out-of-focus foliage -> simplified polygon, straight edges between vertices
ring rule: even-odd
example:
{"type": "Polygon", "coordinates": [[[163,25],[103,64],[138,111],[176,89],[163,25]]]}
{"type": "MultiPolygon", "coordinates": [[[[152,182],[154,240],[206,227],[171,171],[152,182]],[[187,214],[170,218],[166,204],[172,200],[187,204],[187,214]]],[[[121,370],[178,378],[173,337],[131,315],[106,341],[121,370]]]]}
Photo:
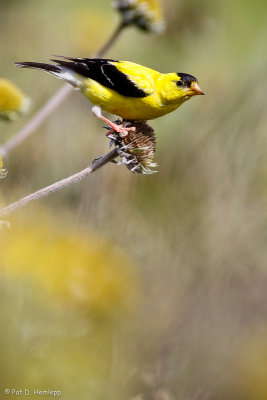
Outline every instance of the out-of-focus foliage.
{"type": "Polygon", "coordinates": [[[161,7],[159,0],[113,0],[113,5],[122,13],[124,21],[135,25],[144,30],[158,33],[162,33],[164,31],[165,25],[161,7]]]}
{"type": "MultiPolygon", "coordinates": [[[[33,269],[35,256],[37,265],[45,266],[38,256],[38,235],[28,235],[33,226],[28,207],[14,213],[10,232],[3,226],[1,232],[4,238],[5,272],[1,276],[0,325],[1,323],[1,386],[30,385],[62,389],[64,400],[145,399],[162,396],[179,400],[266,400],[266,371],[267,275],[267,194],[266,33],[266,1],[163,0],[168,30],[163,36],[145,35],[141,30],[127,29],[106,57],[134,61],[164,72],[174,71],[190,73],[197,77],[206,95],[192,100],[173,113],[151,122],[157,137],[157,150],[153,159],[159,164],[157,175],[135,176],[122,166],[108,165],[81,182],[42,200],[52,217],[50,240],[47,236],[47,222],[38,229],[44,261],[50,248],[59,255],[57,237],[80,238],[63,247],[62,256],[56,255],[58,268],[49,267],[43,276],[33,269]],[[86,293],[82,302],[66,283],[70,268],[64,273],[63,262],[79,259],[79,252],[90,259],[95,251],[100,251],[119,277],[122,299],[129,292],[130,308],[124,307],[109,294],[110,302],[97,306],[98,278],[92,279],[94,299],[89,299],[90,280],[79,280],[86,293]],[[134,267],[111,258],[101,243],[107,243],[123,257],[133,260],[134,267]],[[21,244],[12,257],[12,241],[21,244]],[[89,245],[79,244],[84,231],[89,245]],[[23,214],[25,219],[22,227],[20,218],[23,214]],[[20,253],[25,261],[19,262],[20,253]],[[27,255],[23,243],[27,243],[27,255]]],[[[47,61],[51,54],[89,57],[105,39],[113,30],[118,18],[110,6],[110,0],[70,0],[22,1],[0,2],[1,76],[7,76],[33,98],[32,114],[60,87],[61,82],[37,71],[15,69],[14,61],[47,61]]],[[[2,201],[6,204],[87,166],[92,159],[109,151],[102,124],[91,116],[89,103],[75,92],[30,139],[10,155],[4,164],[9,171],[8,177],[0,182],[2,201]]],[[[13,124],[0,124],[0,143],[4,141],[26,122],[24,117],[13,124]]],[[[106,294],[111,293],[104,282],[100,286],[106,294]]],[[[106,270],[102,264],[98,272],[102,276],[106,270]]],[[[87,265],[83,259],[76,264],[87,265]]],[[[90,277],[90,267],[84,276],[90,277]]]]}
{"type": "Polygon", "coordinates": [[[234,363],[232,372],[233,376],[232,383],[226,390],[229,394],[233,393],[235,400],[265,400],[267,397],[267,387],[266,374],[267,368],[266,364],[267,356],[267,343],[266,339],[267,331],[265,325],[264,329],[256,330],[254,334],[242,339],[238,347],[238,354],[234,363]]]}
{"type": "Polygon", "coordinates": [[[5,79],[0,79],[0,118],[7,120],[15,120],[18,116],[18,115],[27,111],[29,106],[29,99],[25,97],[22,93],[14,84],[9,81],[5,79]]]}
{"type": "Polygon", "coordinates": [[[85,230],[70,232],[68,224],[61,220],[52,220],[52,216],[42,209],[37,209],[27,214],[26,218],[14,218],[10,229],[3,227],[0,233],[0,262],[1,308],[0,318],[2,327],[1,342],[1,359],[0,363],[1,377],[6,387],[22,387],[33,391],[37,386],[43,390],[49,387],[62,391],[62,398],[68,398],[73,391],[73,397],[77,391],[83,396],[90,390],[90,398],[102,395],[107,391],[106,381],[110,373],[113,361],[111,356],[114,332],[129,321],[134,314],[140,295],[140,286],[138,276],[128,256],[112,244],[85,230]],[[21,366],[21,372],[17,371],[16,365],[21,366]],[[80,382],[79,390],[75,385],[80,382]]]}
{"type": "Polygon", "coordinates": [[[4,168],[3,159],[2,161],[2,156],[0,153],[0,179],[6,177],[6,170],[4,168]]]}
{"type": "Polygon", "coordinates": [[[21,277],[28,280],[36,287],[40,286],[40,290],[47,291],[48,298],[55,297],[69,304],[82,308],[92,316],[98,317],[102,316],[106,318],[120,316],[133,305],[133,294],[136,290],[136,278],[129,260],[125,254],[117,249],[110,243],[93,236],[85,231],[71,233],[58,220],[54,221],[42,211],[38,210],[20,221],[16,217],[12,230],[2,235],[0,243],[1,265],[2,270],[7,276],[15,278],[21,277]]]}
{"type": "Polygon", "coordinates": [[[72,26],[75,33],[75,35],[71,36],[70,39],[71,44],[75,51],[77,55],[82,54],[86,55],[95,53],[96,49],[100,47],[103,44],[113,27],[109,25],[111,25],[111,16],[107,13],[103,13],[103,9],[88,7],[87,3],[82,6],[82,5],[70,10],[68,14],[65,21],[66,25],[72,26]]]}

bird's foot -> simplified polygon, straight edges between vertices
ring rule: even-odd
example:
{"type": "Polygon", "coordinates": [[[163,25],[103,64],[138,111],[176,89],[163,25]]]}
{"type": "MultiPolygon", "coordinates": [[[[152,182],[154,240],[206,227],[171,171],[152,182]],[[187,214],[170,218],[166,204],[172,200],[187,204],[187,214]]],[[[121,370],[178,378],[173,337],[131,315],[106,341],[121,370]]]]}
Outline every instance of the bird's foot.
{"type": "Polygon", "coordinates": [[[121,122],[123,123],[118,123],[109,121],[107,126],[103,127],[106,129],[108,129],[108,131],[106,134],[107,137],[110,137],[116,133],[122,138],[126,137],[127,136],[129,132],[135,132],[136,130],[136,128],[132,126],[131,127],[127,127],[128,122],[126,121],[121,122]]]}
{"type": "Polygon", "coordinates": [[[127,127],[127,124],[130,122],[124,121],[123,121],[119,124],[115,122],[113,122],[106,118],[101,114],[101,108],[97,106],[94,106],[92,109],[92,113],[97,117],[103,121],[107,123],[108,127],[112,128],[109,131],[106,136],[108,136],[114,131],[118,133],[120,137],[124,137],[128,135],[128,132],[133,131],[137,130],[136,129],[135,127],[127,127]]]}
{"type": "Polygon", "coordinates": [[[114,131],[119,134],[120,137],[126,137],[128,134],[128,132],[133,132],[137,129],[134,127],[126,127],[127,123],[124,121],[120,124],[113,122],[109,121],[108,125],[109,125],[111,129],[108,132],[107,136],[113,133],[114,131]]]}

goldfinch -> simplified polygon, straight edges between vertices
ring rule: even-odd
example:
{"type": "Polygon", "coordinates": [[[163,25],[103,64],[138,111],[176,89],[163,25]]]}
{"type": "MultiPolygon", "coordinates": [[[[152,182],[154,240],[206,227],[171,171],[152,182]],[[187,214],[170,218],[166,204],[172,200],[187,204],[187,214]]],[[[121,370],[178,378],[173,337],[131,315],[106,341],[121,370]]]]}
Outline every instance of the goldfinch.
{"type": "Polygon", "coordinates": [[[203,95],[204,93],[199,87],[197,78],[189,74],[176,72],[164,74],[138,64],[127,61],[119,61],[110,59],[84,58],[74,58],[57,56],[63,59],[52,59],[57,64],[50,64],[34,62],[20,62],[16,63],[17,67],[40,69],[52,75],[69,83],[76,89],[81,91],[83,95],[95,105],[92,109],[93,114],[105,122],[114,130],[120,133],[124,133],[134,128],[126,128],[124,124],[120,125],[114,123],[110,121],[101,114],[101,109],[109,113],[120,116],[124,120],[136,120],[143,121],[157,118],[173,111],[195,95],[203,95]]]}

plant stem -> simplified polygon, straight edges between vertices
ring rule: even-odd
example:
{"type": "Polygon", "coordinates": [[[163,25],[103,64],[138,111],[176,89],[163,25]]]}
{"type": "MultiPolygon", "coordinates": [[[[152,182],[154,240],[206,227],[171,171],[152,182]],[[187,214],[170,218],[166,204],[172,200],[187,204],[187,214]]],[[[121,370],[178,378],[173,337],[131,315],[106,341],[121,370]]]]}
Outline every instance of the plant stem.
{"type": "MultiPolygon", "coordinates": [[[[66,84],[58,90],[47,102],[30,120],[25,126],[11,137],[4,145],[0,146],[0,150],[3,158],[7,157],[10,153],[35,132],[40,125],[46,120],[48,116],[52,114],[56,109],[72,92],[72,88],[70,84],[66,84]]],[[[123,30],[127,25],[122,19],[117,27],[110,37],[101,49],[95,53],[92,57],[93,58],[101,57],[109,50],[119,37],[123,30]]]]}
{"type": "Polygon", "coordinates": [[[113,160],[118,156],[118,152],[116,148],[115,148],[104,156],[94,160],[91,165],[77,173],[73,175],[54,183],[31,194],[15,202],[0,210],[0,217],[7,215],[20,208],[35,200],[39,199],[46,196],[71,184],[76,183],[102,167],[109,162],[113,160]]]}
{"type": "Polygon", "coordinates": [[[9,139],[1,148],[1,153],[3,158],[7,157],[10,153],[36,131],[37,128],[46,120],[49,115],[53,113],[56,109],[68,96],[72,91],[72,87],[68,84],[64,84],[47,102],[33,117],[26,125],[9,139]]]}

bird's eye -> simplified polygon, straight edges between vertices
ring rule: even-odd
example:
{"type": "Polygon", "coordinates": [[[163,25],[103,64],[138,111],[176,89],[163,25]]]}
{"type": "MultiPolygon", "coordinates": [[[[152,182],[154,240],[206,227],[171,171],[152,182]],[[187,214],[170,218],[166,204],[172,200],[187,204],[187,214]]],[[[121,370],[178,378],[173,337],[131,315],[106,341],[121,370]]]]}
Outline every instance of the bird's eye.
{"type": "Polygon", "coordinates": [[[176,82],[177,86],[180,87],[184,86],[184,84],[182,80],[180,80],[176,82]]]}

